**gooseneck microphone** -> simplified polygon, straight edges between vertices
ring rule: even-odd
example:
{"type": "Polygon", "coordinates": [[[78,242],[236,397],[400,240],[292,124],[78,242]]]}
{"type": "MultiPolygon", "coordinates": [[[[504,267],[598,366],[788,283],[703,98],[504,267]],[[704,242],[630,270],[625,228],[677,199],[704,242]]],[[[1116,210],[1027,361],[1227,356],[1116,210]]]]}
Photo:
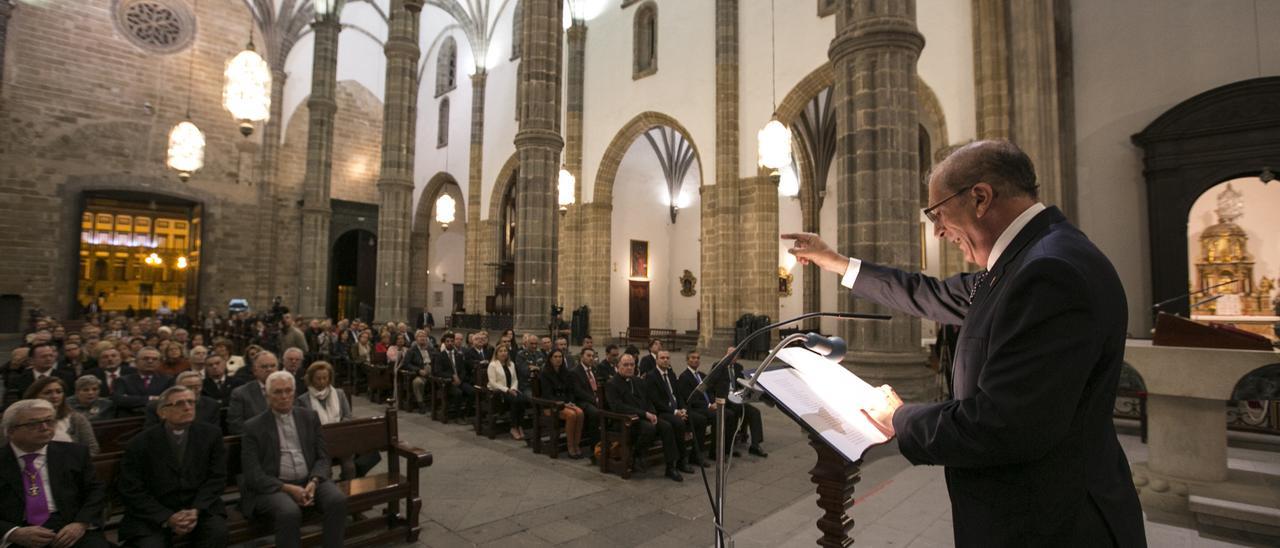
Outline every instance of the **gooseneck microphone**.
{"type": "MultiPolygon", "coordinates": [[[[708,372],[701,382],[690,395],[686,405],[696,395],[705,393],[718,371],[735,362],[738,356],[751,340],[778,327],[813,317],[829,317],[845,320],[856,319],[879,320],[890,320],[890,315],[843,312],[825,312],[819,311],[804,314],[765,326],[753,332],[736,344],[734,351],[717,362],[708,372]]],[[[843,358],[848,349],[844,340],[838,337],[824,337],[813,333],[803,336],[806,347],[837,361],[843,358]]]]}

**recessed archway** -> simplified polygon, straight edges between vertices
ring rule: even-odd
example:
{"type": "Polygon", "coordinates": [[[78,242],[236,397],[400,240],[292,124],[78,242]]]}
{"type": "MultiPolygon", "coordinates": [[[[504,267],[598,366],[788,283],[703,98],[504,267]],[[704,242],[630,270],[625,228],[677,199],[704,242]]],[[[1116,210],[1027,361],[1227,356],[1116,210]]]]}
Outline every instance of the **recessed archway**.
{"type": "Polygon", "coordinates": [[[424,311],[431,311],[437,323],[443,323],[443,317],[462,305],[461,301],[455,302],[454,286],[464,279],[463,252],[465,245],[466,226],[464,197],[459,184],[449,172],[439,172],[430,179],[421,194],[415,211],[410,246],[410,316],[420,319],[424,311]],[[436,206],[441,195],[448,195],[453,198],[455,206],[454,221],[446,228],[436,222],[436,206]]]}

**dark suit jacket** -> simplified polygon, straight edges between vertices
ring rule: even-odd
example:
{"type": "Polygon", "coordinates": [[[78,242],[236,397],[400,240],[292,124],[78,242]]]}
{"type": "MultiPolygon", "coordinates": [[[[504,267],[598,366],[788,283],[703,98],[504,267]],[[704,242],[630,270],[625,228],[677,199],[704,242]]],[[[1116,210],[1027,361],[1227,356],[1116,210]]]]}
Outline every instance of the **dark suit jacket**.
{"type": "Polygon", "coordinates": [[[178,462],[172,443],[163,426],[149,427],[128,443],[121,463],[117,487],[127,510],[119,530],[121,538],[126,539],[151,533],[154,528],[162,527],[174,512],[191,508],[197,509],[201,515],[226,515],[221,496],[226,484],[226,453],[221,430],[217,427],[196,421],[187,430],[182,463],[178,462]]]}
{"type": "MultiPolygon", "coordinates": [[[[26,368],[15,378],[13,388],[11,392],[15,398],[11,401],[16,401],[23,398],[26,391],[35,381],[35,374],[32,369],[26,368]]],[[[55,367],[49,371],[49,375],[61,379],[65,384],[64,389],[69,393],[74,391],[74,379],[69,371],[55,367]]]]}
{"type": "Polygon", "coordinates": [[[541,370],[539,377],[540,389],[540,398],[562,402],[574,402],[573,380],[567,367],[562,365],[561,369],[557,372],[549,364],[541,370]]]}
{"type": "MultiPolygon", "coordinates": [[[[586,371],[587,369],[580,363],[568,370],[570,377],[573,381],[572,385],[573,391],[573,402],[580,407],[586,404],[590,404],[598,407],[601,403],[597,392],[592,390],[586,371]]],[[[595,374],[594,367],[592,373],[596,378],[597,387],[603,391],[605,381],[595,374]]]]}
{"type": "MultiPolygon", "coordinates": [[[[105,370],[101,368],[94,368],[87,371],[87,373],[97,377],[101,383],[100,390],[100,396],[113,396],[113,391],[108,388],[107,379],[107,374],[105,370]]],[[[125,376],[136,373],[136,369],[125,364],[121,364],[117,371],[118,374],[116,380],[117,383],[125,376]]]]}
{"type": "Polygon", "coordinates": [[[678,380],[675,374],[669,368],[667,373],[671,388],[670,399],[668,395],[667,386],[660,371],[656,367],[653,371],[643,377],[645,393],[657,413],[662,414],[674,412],[685,407],[682,400],[680,400],[677,388],[678,380]],[[671,405],[671,399],[675,399],[675,406],[671,405]]]}
{"type": "Polygon", "coordinates": [[[465,369],[473,372],[477,364],[483,368],[487,368],[489,361],[493,358],[494,350],[491,346],[487,346],[482,350],[478,350],[471,346],[463,348],[461,354],[467,365],[465,369]]]}
{"type": "Polygon", "coordinates": [[[1121,547],[1145,546],[1143,518],[1126,458],[1114,432],[1112,413],[1125,344],[1127,312],[1124,290],[1109,260],[1054,207],[1038,214],[1013,239],[969,304],[969,291],[977,278],[969,273],[942,280],[864,262],[852,290],[856,296],[942,323],[962,325],[953,364],[955,400],[945,402],[903,406],[893,419],[902,455],[915,464],[945,465],[958,546],[1079,546],[1091,535],[1108,533],[1077,524],[1103,523],[1121,547]]]}
{"type": "Polygon", "coordinates": [[[416,373],[424,368],[432,368],[437,356],[430,346],[425,353],[418,348],[415,343],[408,348],[406,357],[403,368],[412,372],[416,373]]]}
{"type": "Polygon", "coordinates": [[[440,351],[435,353],[432,365],[432,375],[436,377],[447,379],[451,379],[454,374],[458,375],[461,381],[466,382],[470,382],[471,375],[464,372],[467,368],[460,352],[456,348],[451,356],[448,352],[440,351]]]}
{"type": "Polygon", "coordinates": [[[606,383],[617,375],[615,366],[606,360],[601,360],[597,362],[595,371],[596,373],[598,382],[606,383]]]}
{"type": "Polygon", "coordinates": [[[627,378],[621,375],[615,375],[606,385],[606,398],[609,411],[640,417],[648,412],[657,414],[648,398],[644,394],[641,378],[627,378]]]}
{"type": "MultiPolygon", "coordinates": [[[[69,522],[79,522],[95,526],[101,526],[106,497],[104,485],[96,478],[95,469],[90,459],[88,447],[74,443],[53,441],[47,446],[45,472],[48,476],[53,500],[58,509],[58,513],[69,522]]],[[[25,497],[21,470],[22,462],[18,460],[11,447],[7,445],[0,447],[0,493],[10,493],[0,497],[0,531],[7,531],[11,528],[25,526],[25,497]]]]}
{"type": "Polygon", "coordinates": [[[153,374],[149,385],[144,386],[144,379],[140,373],[136,372],[116,380],[118,384],[112,396],[112,400],[116,404],[117,408],[130,413],[142,413],[150,400],[150,396],[157,396],[166,389],[173,385],[173,378],[168,376],[157,373],[153,374]]]}
{"type": "MultiPolygon", "coordinates": [[[[241,456],[242,474],[240,482],[242,512],[246,515],[252,515],[258,496],[278,492],[284,483],[279,479],[280,443],[276,420],[273,412],[266,412],[246,421],[242,438],[241,456]]],[[[308,470],[308,476],[328,480],[331,465],[322,435],[318,414],[311,409],[295,406],[291,411],[299,438],[299,442],[308,470]]]]}
{"type": "MultiPolygon", "coordinates": [[[[217,428],[221,431],[221,405],[217,400],[201,394],[195,409],[195,422],[207,424],[217,428]]],[[[159,399],[148,402],[144,423],[144,429],[161,424],[158,415],[158,408],[160,401],[159,399]]]]}
{"type": "Polygon", "coordinates": [[[652,354],[648,354],[641,358],[640,359],[637,364],[637,376],[644,376],[656,369],[656,357],[652,354]]]}
{"type": "Polygon", "coordinates": [[[233,389],[227,414],[227,434],[240,434],[245,424],[251,419],[263,413],[269,408],[260,384],[255,380],[248,383],[243,384],[233,389]]]}
{"type": "MultiPolygon", "coordinates": [[[[715,397],[712,390],[708,390],[705,395],[693,395],[694,391],[701,381],[696,377],[691,369],[685,369],[678,377],[676,386],[678,399],[683,405],[686,401],[690,410],[703,410],[708,409],[710,401],[715,397]]],[[[699,370],[699,375],[702,379],[706,378],[699,370]]]]}
{"type": "Polygon", "coordinates": [[[207,396],[219,401],[221,406],[225,406],[229,405],[231,394],[234,389],[243,383],[239,380],[228,375],[224,377],[224,381],[220,387],[210,378],[205,378],[203,382],[202,391],[202,396],[207,396]]]}

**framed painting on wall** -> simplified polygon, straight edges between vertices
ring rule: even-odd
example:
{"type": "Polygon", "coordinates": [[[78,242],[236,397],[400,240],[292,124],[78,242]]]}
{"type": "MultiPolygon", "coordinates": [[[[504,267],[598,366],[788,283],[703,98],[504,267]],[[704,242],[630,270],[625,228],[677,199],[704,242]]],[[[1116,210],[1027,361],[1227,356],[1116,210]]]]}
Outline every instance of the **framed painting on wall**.
{"type": "Polygon", "coordinates": [[[648,250],[648,241],[630,240],[630,276],[633,278],[649,278],[648,250]]]}

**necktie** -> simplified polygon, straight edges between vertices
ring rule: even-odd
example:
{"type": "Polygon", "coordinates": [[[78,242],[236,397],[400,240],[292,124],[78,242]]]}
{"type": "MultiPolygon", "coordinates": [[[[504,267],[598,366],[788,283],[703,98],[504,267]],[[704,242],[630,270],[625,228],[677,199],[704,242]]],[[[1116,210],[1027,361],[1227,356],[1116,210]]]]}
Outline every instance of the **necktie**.
{"type": "MultiPolygon", "coordinates": [[[[699,385],[702,383],[702,379],[699,373],[693,370],[692,374],[699,385]]],[[[702,394],[705,401],[709,404],[711,403],[708,395],[704,391],[702,394]]]]}
{"type": "Polygon", "coordinates": [[[986,280],[990,271],[984,270],[976,274],[974,283],[969,292],[969,303],[972,305],[977,292],[982,286],[986,280]]]}
{"type": "Polygon", "coordinates": [[[107,388],[109,393],[113,389],[113,385],[117,375],[117,373],[113,371],[107,374],[107,388]]]}
{"type": "Polygon", "coordinates": [[[149,385],[151,381],[151,376],[149,375],[143,375],[142,377],[144,385],[144,390],[145,390],[149,389],[149,385]]]}
{"type": "Polygon", "coordinates": [[[583,368],[589,380],[589,383],[593,393],[598,391],[598,387],[597,382],[591,369],[584,364],[583,368]]]}
{"type": "Polygon", "coordinates": [[[669,407],[674,411],[677,407],[677,403],[673,391],[671,381],[670,383],[669,373],[660,373],[664,381],[668,395],[669,403],[669,407]]]}
{"type": "Polygon", "coordinates": [[[22,456],[24,463],[23,478],[25,498],[25,518],[28,525],[42,526],[48,519],[50,514],[48,506],[48,500],[41,479],[41,470],[35,467],[35,459],[41,455],[34,453],[30,453],[22,456]]]}

